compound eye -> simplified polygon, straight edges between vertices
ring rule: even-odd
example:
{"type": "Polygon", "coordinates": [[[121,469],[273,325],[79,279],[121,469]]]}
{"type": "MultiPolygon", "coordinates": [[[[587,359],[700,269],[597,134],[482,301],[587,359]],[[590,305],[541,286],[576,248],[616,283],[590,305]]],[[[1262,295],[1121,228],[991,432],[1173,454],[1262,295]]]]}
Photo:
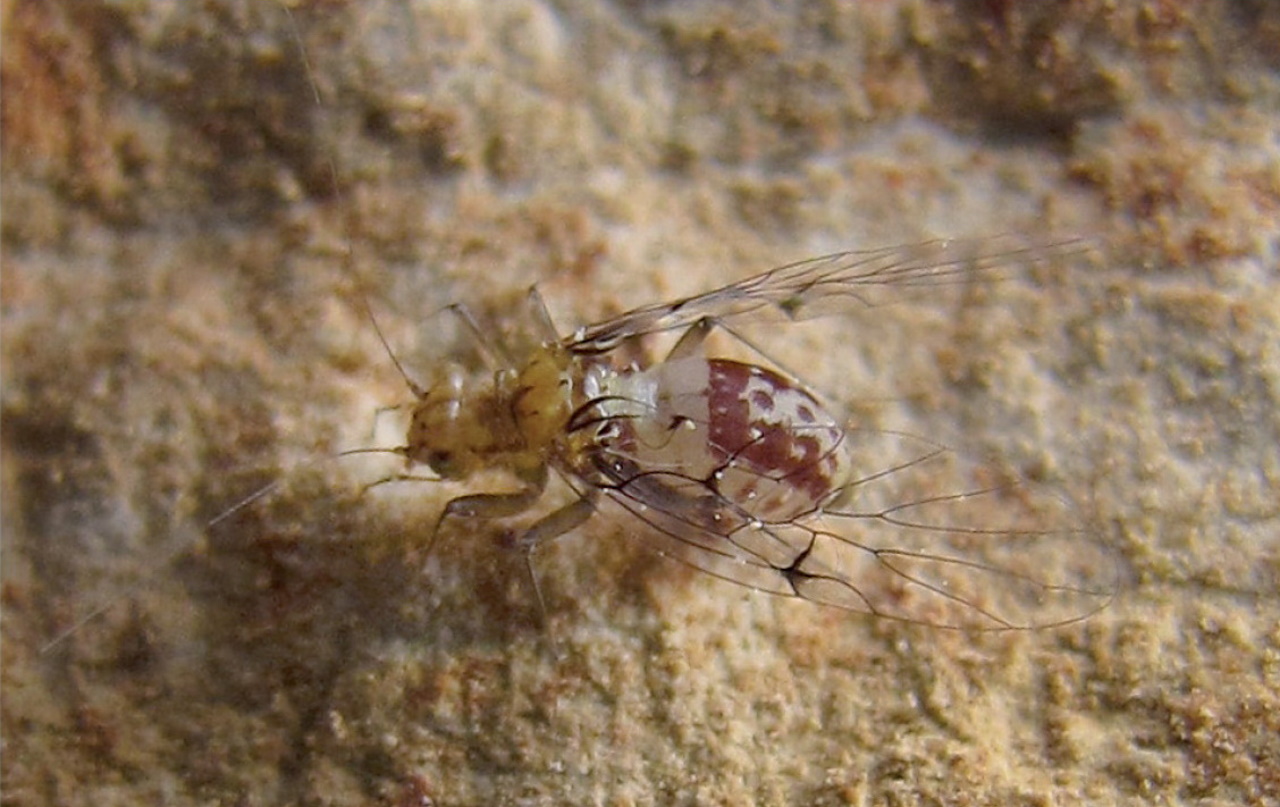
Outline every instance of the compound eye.
{"type": "Polygon", "coordinates": [[[453,457],[452,452],[444,450],[436,450],[428,453],[426,458],[428,466],[437,473],[443,476],[447,476],[449,467],[453,457]]]}

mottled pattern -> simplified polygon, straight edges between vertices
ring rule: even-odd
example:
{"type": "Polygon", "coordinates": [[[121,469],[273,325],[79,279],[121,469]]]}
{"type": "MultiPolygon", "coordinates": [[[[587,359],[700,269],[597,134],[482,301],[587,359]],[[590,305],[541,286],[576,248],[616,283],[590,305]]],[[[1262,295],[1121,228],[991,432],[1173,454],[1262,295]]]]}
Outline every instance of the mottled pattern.
{"type": "Polygon", "coordinates": [[[760,367],[724,360],[710,361],[709,404],[710,447],[724,468],[718,486],[721,494],[741,504],[763,522],[786,519],[815,508],[841,484],[848,464],[843,448],[844,431],[811,395],[779,374],[760,367]]]}
{"type": "Polygon", "coordinates": [[[774,371],[734,361],[699,357],[660,364],[641,373],[610,373],[598,379],[612,397],[601,407],[608,419],[607,435],[598,439],[609,459],[602,465],[613,482],[626,482],[626,493],[667,509],[689,511],[689,518],[702,522],[692,511],[714,509],[722,524],[755,521],[777,524],[817,510],[847,478],[849,465],[842,428],[809,393],[774,371]]]}

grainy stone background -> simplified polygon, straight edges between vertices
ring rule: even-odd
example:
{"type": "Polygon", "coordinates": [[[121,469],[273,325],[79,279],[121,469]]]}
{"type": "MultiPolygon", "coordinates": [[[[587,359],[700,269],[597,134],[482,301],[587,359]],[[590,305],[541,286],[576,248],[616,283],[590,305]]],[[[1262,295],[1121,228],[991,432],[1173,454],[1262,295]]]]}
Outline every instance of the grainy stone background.
{"type": "Polygon", "coordinates": [[[3,9],[3,804],[291,804],[1262,804],[1280,799],[1280,380],[1277,254],[1280,237],[1280,15],[1270,2],[577,2],[4,2],[3,9]],[[1095,235],[1105,257],[1039,273],[959,312],[886,313],[777,339],[776,354],[849,403],[910,398],[911,429],[963,442],[1084,499],[1123,559],[1129,581],[1109,610],[1068,629],[978,638],[868,620],[760,596],[653,561],[624,542],[625,521],[602,519],[551,547],[538,562],[549,611],[542,626],[507,525],[460,530],[423,568],[420,543],[451,488],[415,485],[359,496],[378,468],[331,458],[385,428],[377,409],[407,396],[360,304],[362,288],[398,354],[424,377],[453,344],[438,309],[460,298],[501,319],[537,281],[562,327],[706,288],[812,253],[946,236],[1049,231],[1095,235]],[[40,647],[103,601],[113,605],[50,649],[40,647]],[[278,490],[206,527],[228,507],[275,479],[278,490]]]}

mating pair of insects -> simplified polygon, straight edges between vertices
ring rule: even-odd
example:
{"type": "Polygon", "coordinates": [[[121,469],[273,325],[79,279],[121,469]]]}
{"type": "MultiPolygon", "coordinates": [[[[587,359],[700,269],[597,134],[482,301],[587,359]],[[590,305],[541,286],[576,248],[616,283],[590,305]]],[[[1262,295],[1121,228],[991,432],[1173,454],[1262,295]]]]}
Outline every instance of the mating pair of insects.
{"type": "MultiPolygon", "coordinates": [[[[519,356],[503,345],[486,344],[494,367],[477,379],[452,370],[428,388],[418,385],[387,349],[415,397],[404,445],[384,450],[405,458],[407,473],[383,479],[466,482],[484,471],[504,471],[519,485],[515,492],[466,494],[448,502],[436,523],[428,550],[461,518],[502,518],[527,513],[542,499],[552,473],[561,477],[576,495],[529,526],[519,541],[526,551],[575,529],[603,509],[624,515],[616,529],[648,549],[749,589],[886,618],[964,630],[1010,630],[1060,625],[1081,619],[1104,607],[1114,593],[1114,566],[1105,543],[1069,501],[1049,490],[991,471],[984,464],[924,437],[852,422],[738,331],[741,324],[758,320],[789,322],[852,309],[942,297],[948,289],[1000,281],[1025,264],[1064,259],[1090,249],[1086,240],[1026,242],[1000,237],[839,253],[792,264],[686,299],[637,309],[559,337],[534,290],[530,297],[541,338],[519,356]],[[748,361],[714,355],[707,336],[722,329],[757,358],[748,361]],[[639,342],[661,333],[673,334],[675,346],[659,358],[645,358],[639,342]]],[[[453,308],[477,341],[490,343],[464,308],[453,308]]]]}

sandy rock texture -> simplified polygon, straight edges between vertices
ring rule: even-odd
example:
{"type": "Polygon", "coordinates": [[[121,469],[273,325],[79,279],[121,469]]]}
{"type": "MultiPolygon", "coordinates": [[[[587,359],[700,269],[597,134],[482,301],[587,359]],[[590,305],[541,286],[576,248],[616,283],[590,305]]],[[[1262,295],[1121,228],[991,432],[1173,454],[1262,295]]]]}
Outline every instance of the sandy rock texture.
{"type": "Polygon", "coordinates": [[[3,401],[3,801],[4,805],[1063,804],[1262,804],[1280,801],[1280,88],[1280,10],[1264,0],[1015,2],[640,2],[636,0],[79,2],[3,0],[3,401]],[[360,493],[396,461],[336,452],[396,441],[394,405],[410,398],[366,315],[366,299],[398,358],[424,382],[468,341],[442,307],[465,300],[489,328],[511,328],[526,288],[537,282],[561,331],[830,250],[996,233],[1086,233],[1099,247],[1092,256],[1049,264],[958,302],[876,311],[770,335],[769,353],[858,414],[890,412],[906,429],[998,459],[1003,468],[1067,492],[1114,549],[1124,581],[1107,610],[1064,629],[975,636],[868,619],[752,593],[650,556],[628,541],[626,519],[606,514],[542,551],[536,563],[547,611],[541,616],[513,541],[522,520],[458,525],[425,561],[422,542],[457,485],[397,485],[360,493]]]}

